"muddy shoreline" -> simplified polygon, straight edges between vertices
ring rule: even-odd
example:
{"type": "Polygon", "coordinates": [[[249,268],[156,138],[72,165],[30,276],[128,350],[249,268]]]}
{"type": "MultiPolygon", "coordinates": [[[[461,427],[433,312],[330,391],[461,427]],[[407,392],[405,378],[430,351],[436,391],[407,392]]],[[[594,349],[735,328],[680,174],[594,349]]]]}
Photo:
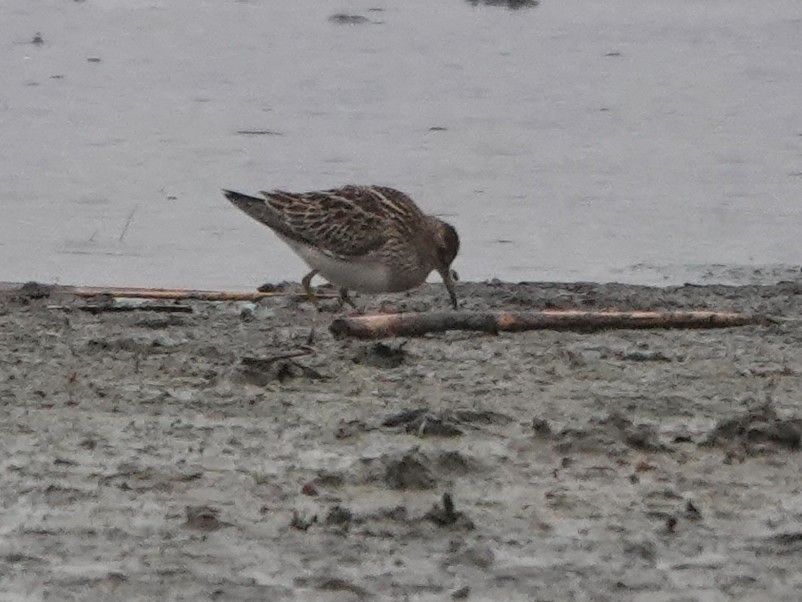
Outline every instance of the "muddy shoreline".
{"type": "MultiPolygon", "coordinates": [[[[692,286],[661,288],[588,283],[556,284],[461,283],[464,310],[569,308],[588,309],[735,310],[781,317],[777,324],[704,331],[610,331],[588,334],[544,331],[495,335],[462,332],[383,342],[335,340],[326,329],[336,313],[315,311],[292,295],[251,303],[182,301],[190,313],[135,311],[90,313],[79,309],[90,301],[66,297],[0,296],[0,404],[2,436],[2,536],[0,552],[0,599],[441,600],[667,600],[798,599],[802,581],[797,558],[802,545],[800,474],[802,330],[802,281],[765,286],[692,286]]],[[[448,307],[444,288],[432,285],[408,294],[358,299],[366,308],[423,311],[448,307]]]]}

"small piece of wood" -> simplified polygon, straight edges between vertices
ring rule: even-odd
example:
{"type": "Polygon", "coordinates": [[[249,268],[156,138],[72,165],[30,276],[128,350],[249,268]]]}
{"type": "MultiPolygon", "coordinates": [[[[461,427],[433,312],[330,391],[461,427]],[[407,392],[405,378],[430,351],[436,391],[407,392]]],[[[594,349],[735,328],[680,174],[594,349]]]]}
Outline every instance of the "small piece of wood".
{"type": "MultiPolygon", "coordinates": [[[[128,287],[99,287],[56,285],[38,285],[49,294],[66,294],[84,298],[102,296],[136,298],[163,299],[194,299],[210,301],[253,301],[265,298],[291,296],[305,298],[305,295],[278,291],[268,292],[211,291],[207,290],[128,287]]],[[[15,294],[25,290],[26,285],[30,288],[30,284],[0,283],[0,293],[15,294]]],[[[338,297],[337,293],[317,293],[316,297],[320,299],[333,299],[338,297]]]]}
{"type": "MultiPolygon", "coordinates": [[[[105,295],[116,297],[163,299],[194,299],[210,301],[252,301],[270,297],[279,297],[292,295],[291,293],[279,292],[258,292],[218,291],[183,289],[120,288],[113,287],[65,287],[56,291],[75,295],[81,297],[91,297],[105,295]]],[[[323,298],[337,298],[336,294],[317,296],[323,298]]],[[[303,297],[301,293],[294,296],[303,297]]]]}
{"type": "Polygon", "coordinates": [[[589,332],[611,329],[659,329],[680,328],[691,329],[732,327],[750,325],[765,325],[771,321],[766,317],[734,312],[690,311],[665,312],[657,311],[600,311],[554,310],[549,311],[515,312],[468,312],[464,311],[423,313],[376,314],[338,318],[331,323],[330,330],[334,336],[372,339],[401,336],[408,337],[455,330],[462,330],[495,333],[504,331],[513,332],[532,330],[551,330],[589,332]]]}
{"type": "Polygon", "coordinates": [[[142,311],[165,313],[192,313],[194,309],[190,306],[173,304],[169,305],[159,304],[147,304],[127,305],[106,304],[92,305],[49,305],[48,309],[68,311],[76,310],[94,314],[142,311]]]}

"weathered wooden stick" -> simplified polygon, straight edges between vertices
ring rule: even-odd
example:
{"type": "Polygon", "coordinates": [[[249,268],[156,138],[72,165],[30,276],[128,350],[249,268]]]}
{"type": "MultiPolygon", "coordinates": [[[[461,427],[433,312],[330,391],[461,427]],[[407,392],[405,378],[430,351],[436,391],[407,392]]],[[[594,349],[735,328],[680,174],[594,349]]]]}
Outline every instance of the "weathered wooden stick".
{"type": "Polygon", "coordinates": [[[690,311],[665,312],[655,311],[600,311],[554,310],[549,311],[515,312],[452,312],[376,314],[338,318],[331,323],[330,330],[334,336],[373,339],[400,336],[410,337],[453,330],[464,330],[494,333],[505,331],[513,332],[531,330],[554,330],[588,332],[610,329],[656,329],[683,328],[687,329],[720,328],[770,323],[768,317],[734,312],[690,311]]]}
{"type": "Polygon", "coordinates": [[[49,305],[48,309],[62,310],[67,311],[75,310],[82,311],[94,314],[107,313],[114,313],[140,311],[144,311],[166,313],[193,313],[193,307],[186,305],[176,305],[150,304],[129,305],[105,305],[107,304],[95,305],[67,306],[63,305],[49,305]]]}
{"type": "Polygon", "coordinates": [[[81,297],[90,297],[106,295],[116,297],[163,299],[195,299],[211,301],[239,301],[257,300],[269,297],[286,296],[288,293],[272,292],[246,292],[179,289],[160,289],[113,287],[76,287],[61,287],[56,291],[66,293],[81,297]]]}
{"type": "Polygon", "coordinates": [[[170,314],[192,314],[192,308],[188,305],[159,305],[148,303],[141,305],[85,305],[78,307],[78,310],[87,312],[91,314],[113,313],[131,311],[152,311],[170,314]]]}
{"type": "MultiPolygon", "coordinates": [[[[210,301],[252,301],[270,297],[278,297],[294,295],[300,298],[305,298],[306,294],[302,292],[296,293],[281,292],[275,291],[269,292],[249,291],[245,292],[233,291],[219,291],[184,289],[145,288],[135,287],[100,287],[57,285],[41,285],[42,290],[54,294],[64,294],[85,297],[107,296],[116,297],[160,299],[194,299],[210,301]]],[[[0,283],[0,293],[14,294],[25,290],[23,285],[12,283],[0,283]]],[[[336,293],[317,293],[317,297],[321,299],[331,299],[339,297],[336,293]]]]}

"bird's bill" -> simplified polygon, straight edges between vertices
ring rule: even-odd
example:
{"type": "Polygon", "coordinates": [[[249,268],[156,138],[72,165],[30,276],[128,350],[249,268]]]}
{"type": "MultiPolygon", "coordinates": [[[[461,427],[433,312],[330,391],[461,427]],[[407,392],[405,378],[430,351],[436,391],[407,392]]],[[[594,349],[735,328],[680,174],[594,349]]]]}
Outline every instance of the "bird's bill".
{"type": "Polygon", "coordinates": [[[438,271],[441,276],[449,294],[452,306],[456,310],[458,307],[458,299],[455,290],[455,279],[452,277],[457,273],[449,268],[446,268],[438,271]]]}

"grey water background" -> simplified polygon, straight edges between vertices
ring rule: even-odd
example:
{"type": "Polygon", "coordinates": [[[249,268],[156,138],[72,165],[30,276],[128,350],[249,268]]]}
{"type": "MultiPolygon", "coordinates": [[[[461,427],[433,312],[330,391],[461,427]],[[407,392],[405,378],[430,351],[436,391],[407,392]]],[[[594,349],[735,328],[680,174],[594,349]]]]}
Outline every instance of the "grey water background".
{"type": "Polygon", "coordinates": [[[802,8],[800,0],[543,0],[539,6],[517,10],[460,0],[349,1],[293,0],[4,0],[0,5],[0,281],[38,280],[71,284],[251,288],[267,280],[300,279],[305,266],[272,233],[228,205],[219,188],[311,190],[349,183],[380,183],[406,190],[427,211],[445,216],[461,233],[464,245],[455,267],[466,280],[595,280],[653,284],[770,281],[794,276],[802,259],[802,8]],[[362,16],[367,21],[348,25],[329,18],[336,13],[362,16]]]}

